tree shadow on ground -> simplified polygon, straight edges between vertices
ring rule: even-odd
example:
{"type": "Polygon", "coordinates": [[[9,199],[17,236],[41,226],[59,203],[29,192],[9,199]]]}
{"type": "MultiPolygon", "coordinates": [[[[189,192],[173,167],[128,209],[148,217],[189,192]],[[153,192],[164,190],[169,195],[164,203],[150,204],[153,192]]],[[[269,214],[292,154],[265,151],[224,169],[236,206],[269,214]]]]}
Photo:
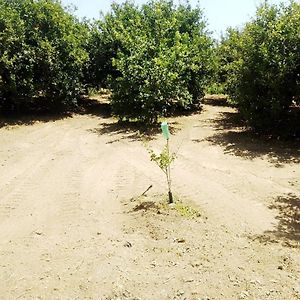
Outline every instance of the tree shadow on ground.
{"type": "Polygon", "coordinates": [[[253,159],[265,156],[268,160],[270,162],[274,164],[278,167],[282,167],[282,164],[287,163],[300,163],[300,139],[290,140],[286,140],[274,139],[272,136],[260,135],[245,127],[243,122],[237,112],[219,112],[219,118],[211,120],[211,123],[217,133],[202,140],[194,140],[194,142],[198,142],[207,141],[214,145],[218,145],[222,147],[225,153],[234,155],[248,159],[253,159]]]}
{"type": "MultiPolygon", "coordinates": [[[[106,143],[111,144],[124,140],[132,141],[150,141],[156,138],[161,132],[160,124],[156,123],[152,124],[146,124],[139,122],[121,121],[117,121],[112,123],[102,123],[99,128],[90,129],[88,131],[96,134],[100,136],[107,135],[116,138],[106,143]]],[[[175,122],[171,122],[169,128],[172,135],[179,129],[174,128],[172,125],[178,124],[175,122]]]]}
{"type": "Polygon", "coordinates": [[[269,206],[269,208],[278,212],[276,219],[278,223],[275,230],[270,231],[266,231],[263,235],[256,236],[252,239],[258,240],[263,243],[274,243],[283,242],[283,245],[291,247],[300,247],[300,198],[293,194],[289,194],[277,197],[274,202],[274,203],[269,206]]]}
{"type": "Polygon", "coordinates": [[[220,106],[231,107],[231,106],[228,102],[228,97],[224,95],[208,95],[204,97],[202,101],[203,103],[204,104],[212,106],[220,106]]]}
{"type": "Polygon", "coordinates": [[[57,121],[72,117],[72,113],[68,112],[64,112],[66,113],[61,113],[51,114],[43,113],[25,114],[15,114],[8,116],[2,116],[0,114],[0,128],[14,126],[29,126],[39,122],[44,123],[57,121]]]}
{"type": "Polygon", "coordinates": [[[88,131],[96,134],[100,136],[107,135],[116,138],[106,143],[110,144],[124,140],[135,141],[150,140],[154,138],[159,132],[160,127],[152,125],[147,127],[143,124],[138,122],[119,122],[118,121],[111,123],[102,123],[99,128],[91,129],[88,131]]]}
{"type": "Polygon", "coordinates": [[[107,118],[111,117],[112,113],[111,106],[108,102],[100,101],[98,99],[94,98],[83,98],[78,101],[78,108],[77,112],[80,114],[85,115],[90,115],[103,118],[107,118]]]}
{"type": "Polygon", "coordinates": [[[47,107],[39,107],[24,109],[23,111],[15,112],[8,113],[0,115],[0,128],[19,125],[23,125],[27,126],[32,125],[38,122],[44,122],[42,123],[52,122],[63,119],[72,117],[75,114],[86,115],[90,115],[99,117],[103,118],[107,118],[111,117],[111,108],[110,104],[96,99],[90,98],[82,98],[78,100],[77,105],[71,108],[61,108],[60,111],[51,111],[51,109],[47,107]]]}
{"type": "Polygon", "coordinates": [[[203,106],[202,108],[201,104],[199,104],[189,108],[185,108],[178,106],[176,106],[170,110],[171,111],[166,112],[164,116],[167,118],[186,117],[197,115],[202,112],[203,106]]]}

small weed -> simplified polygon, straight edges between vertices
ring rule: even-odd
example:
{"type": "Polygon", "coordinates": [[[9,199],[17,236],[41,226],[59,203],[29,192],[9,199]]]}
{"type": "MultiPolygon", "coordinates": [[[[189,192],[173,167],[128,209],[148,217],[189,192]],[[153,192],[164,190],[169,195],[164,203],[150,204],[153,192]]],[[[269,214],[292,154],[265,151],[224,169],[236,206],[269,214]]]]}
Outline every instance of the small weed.
{"type": "Polygon", "coordinates": [[[177,196],[174,197],[174,203],[170,205],[168,202],[168,198],[164,195],[157,196],[153,197],[148,197],[144,196],[136,198],[131,200],[133,202],[138,202],[136,206],[132,210],[132,212],[142,211],[151,211],[157,213],[161,213],[163,214],[173,212],[185,218],[197,218],[201,216],[201,214],[198,210],[194,208],[189,205],[185,204],[180,200],[179,200],[177,196]]]}
{"type": "Polygon", "coordinates": [[[175,204],[174,208],[182,217],[191,218],[196,218],[201,216],[200,212],[190,206],[186,205],[183,203],[179,201],[176,201],[175,204]]]}

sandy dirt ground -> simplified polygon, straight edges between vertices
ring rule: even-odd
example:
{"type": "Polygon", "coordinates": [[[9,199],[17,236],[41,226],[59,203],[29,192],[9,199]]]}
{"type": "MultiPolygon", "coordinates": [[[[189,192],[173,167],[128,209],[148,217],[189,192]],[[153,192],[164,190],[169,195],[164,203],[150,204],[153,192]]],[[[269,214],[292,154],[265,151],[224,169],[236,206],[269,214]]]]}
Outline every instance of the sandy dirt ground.
{"type": "Polygon", "coordinates": [[[252,135],[237,124],[235,110],[216,100],[207,99],[200,114],[169,118],[172,131],[171,148],[178,155],[172,167],[173,192],[182,203],[182,207],[177,206],[159,205],[166,195],[166,183],[161,171],[150,159],[144,143],[158,152],[164,144],[159,129],[146,137],[132,126],[120,126],[108,113],[106,105],[92,104],[85,114],[76,114],[69,117],[19,124],[9,124],[0,128],[0,299],[95,299],[186,300],[252,299],[289,300],[300,299],[300,148],[298,142],[272,141],[252,135]],[[147,197],[139,197],[151,184],[147,197]]]}

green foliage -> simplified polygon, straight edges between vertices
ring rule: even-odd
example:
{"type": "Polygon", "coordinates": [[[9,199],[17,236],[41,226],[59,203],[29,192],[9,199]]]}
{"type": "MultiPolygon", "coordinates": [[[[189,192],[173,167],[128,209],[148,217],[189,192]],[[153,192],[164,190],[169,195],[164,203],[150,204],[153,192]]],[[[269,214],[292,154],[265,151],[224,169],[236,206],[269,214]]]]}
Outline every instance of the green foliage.
{"type": "MultiPolygon", "coordinates": [[[[261,130],[275,129],[279,132],[290,118],[293,110],[292,106],[300,105],[300,5],[292,1],[288,6],[276,6],[266,3],[259,8],[255,18],[250,22],[239,32],[231,30],[220,46],[221,54],[221,74],[224,69],[224,81],[232,102],[236,105],[244,117],[252,127],[261,130]]],[[[299,119],[296,123],[299,131],[299,119]]]]}
{"type": "Polygon", "coordinates": [[[201,213],[199,211],[192,207],[183,203],[183,202],[177,200],[177,202],[175,199],[175,205],[174,209],[178,211],[178,212],[182,217],[189,218],[196,218],[201,217],[201,213]]]}
{"type": "MultiPolygon", "coordinates": [[[[139,205],[135,207],[135,210],[140,209],[149,210],[153,209],[155,210],[153,211],[166,213],[168,216],[172,212],[186,219],[195,219],[201,217],[201,212],[197,209],[181,201],[178,195],[174,195],[174,198],[173,205],[170,206],[167,199],[162,195],[160,197],[156,196],[153,200],[154,201],[149,201],[149,197],[145,198],[141,197],[137,199],[140,203],[139,205]]],[[[185,240],[181,239],[174,239],[178,242],[182,242],[185,240]]]]}
{"type": "Polygon", "coordinates": [[[170,153],[167,144],[163,149],[161,153],[158,155],[151,149],[147,150],[149,151],[151,161],[154,161],[165,174],[167,174],[168,170],[168,169],[173,161],[174,161],[176,157],[174,153],[170,153]]]}
{"type": "Polygon", "coordinates": [[[164,115],[177,105],[187,109],[199,104],[199,98],[204,95],[203,90],[212,73],[211,61],[212,43],[205,29],[205,24],[200,8],[193,9],[188,5],[175,6],[172,1],[161,0],[157,1],[151,1],[141,7],[137,7],[133,3],[128,1],[120,5],[112,4],[112,12],[104,16],[102,21],[97,23],[98,31],[93,33],[99,46],[98,51],[93,57],[94,68],[99,68],[95,76],[100,82],[105,82],[105,77],[109,76],[109,84],[113,91],[111,101],[115,115],[121,119],[135,119],[146,122],[155,122],[159,116],[164,115]]]}
{"type": "Polygon", "coordinates": [[[63,9],[60,2],[52,0],[0,0],[0,108],[7,110],[15,110],[27,106],[38,106],[42,104],[46,107],[56,108],[73,104],[82,91],[82,68],[88,59],[88,54],[84,47],[88,34],[88,27],[80,23],[70,14],[63,9]]]}
{"type": "Polygon", "coordinates": [[[207,93],[214,94],[226,94],[228,91],[228,89],[232,75],[235,69],[240,56],[240,51],[239,47],[240,43],[240,32],[233,28],[227,28],[225,36],[221,36],[221,41],[216,45],[215,50],[215,68],[214,81],[212,85],[207,88],[207,93]]]}
{"type": "Polygon", "coordinates": [[[111,63],[112,59],[115,55],[115,49],[114,45],[115,41],[112,39],[108,39],[108,32],[105,31],[105,25],[102,21],[98,21],[90,24],[90,30],[88,39],[86,45],[86,49],[89,54],[89,60],[84,71],[84,80],[88,87],[98,90],[101,88],[108,88],[107,79],[108,75],[110,75],[114,73],[111,63]]]}
{"type": "Polygon", "coordinates": [[[153,161],[156,163],[166,176],[169,194],[169,203],[173,203],[173,198],[171,188],[171,174],[170,167],[173,161],[175,160],[176,156],[175,154],[170,152],[169,147],[169,141],[167,141],[167,143],[160,154],[159,155],[155,154],[153,150],[148,148],[148,151],[150,155],[151,161],[153,161]]]}

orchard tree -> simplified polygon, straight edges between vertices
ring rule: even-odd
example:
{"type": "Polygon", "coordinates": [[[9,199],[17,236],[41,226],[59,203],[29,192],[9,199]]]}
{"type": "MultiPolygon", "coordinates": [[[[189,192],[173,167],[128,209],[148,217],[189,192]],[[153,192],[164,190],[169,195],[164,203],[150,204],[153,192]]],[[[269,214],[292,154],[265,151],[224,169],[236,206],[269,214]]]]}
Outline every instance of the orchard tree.
{"type": "Polygon", "coordinates": [[[206,25],[202,12],[198,7],[194,9],[188,4],[173,5],[173,1],[160,0],[158,1],[151,1],[140,7],[128,1],[123,4],[113,4],[111,12],[104,16],[102,20],[97,24],[98,30],[94,35],[98,41],[99,48],[93,57],[95,62],[94,66],[98,67],[98,80],[107,81],[112,90],[111,102],[115,115],[122,120],[136,119],[145,122],[155,122],[159,116],[165,115],[177,106],[187,109],[197,106],[204,93],[204,89],[212,74],[213,70],[211,58],[212,54],[212,41],[207,32],[206,25]]]}
{"type": "Polygon", "coordinates": [[[208,93],[217,94],[227,94],[228,92],[234,70],[236,69],[236,65],[239,61],[240,56],[241,52],[240,45],[240,31],[234,28],[228,28],[225,34],[222,36],[220,41],[216,43],[215,48],[215,67],[214,78],[211,86],[208,87],[208,93]]]}
{"type": "Polygon", "coordinates": [[[88,36],[88,27],[81,23],[61,6],[60,2],[52,0],[0,0],[0,106],[7,110],[13,110],[25,106],[31,106],[42,105],[48,108],[56,108],[73,105],[83,89],[82,83],[83,67],[88,59],[88,52],[84,49],[88,36]]]}
{"type": "Polygon", "coordinates": [[[226,67],[228,70],[226,82],[227,89],[232,101],[237,107],[250,126],[256,129],[265,131],[274,130],[280,132],[289,122],[292,117],[293,124],[289,126],[292,133],[300,134],[300,119],[294,116],[297,111],[299,117],[300,91],[300,5],[295,2],[291,2],[288,6],[283,5],[277,6],[266,3],[259,8],[255,17],[252,21],[248,23],[245,27],[239,34],[229,35],[227,40],[224,40],[222,46],[224,50],[229,45],[229,52],[233,53],[234,59],[226,67]]]}

